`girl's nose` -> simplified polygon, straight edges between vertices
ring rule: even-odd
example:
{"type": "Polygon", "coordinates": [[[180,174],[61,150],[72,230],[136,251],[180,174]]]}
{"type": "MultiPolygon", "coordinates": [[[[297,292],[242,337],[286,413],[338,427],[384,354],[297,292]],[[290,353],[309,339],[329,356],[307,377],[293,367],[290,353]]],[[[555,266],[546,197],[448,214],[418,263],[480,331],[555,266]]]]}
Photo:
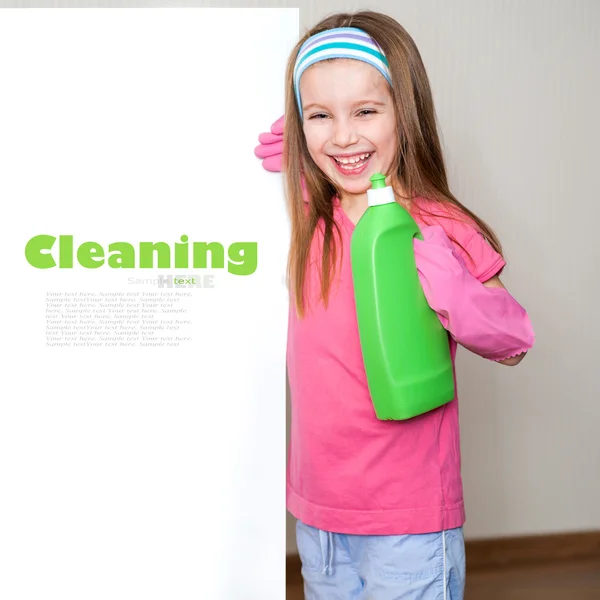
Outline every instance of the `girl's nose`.
{"type": "Polygon", "coordinates": [[[344,148],[357,142],[358,136],[354,126],[352,122],[348,120],[341,120],[337,119],[334,123],[332,141],[333,144],[341,148],[344,148]]]}

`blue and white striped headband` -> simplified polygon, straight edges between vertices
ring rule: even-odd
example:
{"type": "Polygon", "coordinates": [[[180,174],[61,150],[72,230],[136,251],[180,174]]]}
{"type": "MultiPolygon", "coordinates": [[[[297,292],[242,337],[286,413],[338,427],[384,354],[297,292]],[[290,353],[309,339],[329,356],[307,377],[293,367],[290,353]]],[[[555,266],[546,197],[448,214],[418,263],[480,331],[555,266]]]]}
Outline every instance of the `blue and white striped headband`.
{"type": "Polygon", "coordinates": [[[302,119],[302,110],[299,87],[300,79],[305,70],[315,63],[332,58],[349,58],[363,61],[375,67],[386,79],[391,84],[391,77],[388,62],[380,47],[372,37],[363,30],[352,27],[342,27],[324,31],[313,35],[304,42],[297,55],[294,71],[294,86],[297,103],[302,119]]]}

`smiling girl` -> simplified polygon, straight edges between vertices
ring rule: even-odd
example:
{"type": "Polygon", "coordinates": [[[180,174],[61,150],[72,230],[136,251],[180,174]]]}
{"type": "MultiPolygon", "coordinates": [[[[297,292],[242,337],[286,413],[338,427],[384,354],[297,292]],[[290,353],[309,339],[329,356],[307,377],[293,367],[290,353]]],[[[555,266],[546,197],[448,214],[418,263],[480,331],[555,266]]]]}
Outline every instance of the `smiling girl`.
{"type": "MultiPolygon", "coordinates": [[[[287,359],[292,406],[292,422],[287,491],[288,509],[297,519],[297,539],[307,600],[347,600],[355,598],[382,600],[462,600],[464,591],[465,567],[463,528],[465,517],[461,475],[458,400],[408,421],[380,421],[375,416],[364,370],[356,316],[349,244],[355,225],[368,207],[367,193],[373,173],[385,173],[398,201],[407,208],[421,227],[441,226],[477,287],[505,288],[498,276],[505,264],[499,242],[490,228],[455,198],[449,188],[436,125],[432,96],[424,66],[412,38],[393,18],[368,11],[328,17],[306,34],[294,49],[288,63],[283,161],[293,224],[289,266],[291,295],[287,359]]],[[[258,155],[269,160],[279,153],[281,131],[274,129],[262,146],[273,146],[258,155]]],[[[533,340],[496,360],[508,366],[520,362],[533,340]]],[[[452,361],[456,354],[456,339],[449,337],[452,361]]]]}

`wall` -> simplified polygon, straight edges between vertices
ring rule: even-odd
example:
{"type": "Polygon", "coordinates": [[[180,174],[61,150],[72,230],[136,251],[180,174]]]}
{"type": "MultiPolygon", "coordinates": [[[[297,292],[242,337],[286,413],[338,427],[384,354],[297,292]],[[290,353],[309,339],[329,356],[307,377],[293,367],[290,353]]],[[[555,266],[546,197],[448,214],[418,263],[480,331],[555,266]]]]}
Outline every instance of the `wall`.
{"type": "MultiPolygon", "coordinates": [[[[596,183],[600,121],[597,108],[600,104],[600,3],[593,0],[528,0],[366,0],[362,3],[338,0],[261,2],[83,2],[66,1],[49,3],[56,6],[300,6],[302,31],[327,13],[364,8],[379,10],[396,17],[416,40],[431,78],[453,192],[468,206],[492,224],[502,240],[509,263],[502,280],[530,312],[537,334],[536,349],[515,369],[488,363],[463,351],[458,358],[464,479],[468,517],[465,531],[468,538],[600,528],[600,453],[597,430],[600,419],[600,387],[596,374],[600,334],[594,302],[599,297],[597,228],[600,212],[596,183]]],[[[288,551],[294,552],[293,519],[289,519],[288,551]]],[[[34,2],[2,2],[4,6],[36,6],[34,2]]]]}

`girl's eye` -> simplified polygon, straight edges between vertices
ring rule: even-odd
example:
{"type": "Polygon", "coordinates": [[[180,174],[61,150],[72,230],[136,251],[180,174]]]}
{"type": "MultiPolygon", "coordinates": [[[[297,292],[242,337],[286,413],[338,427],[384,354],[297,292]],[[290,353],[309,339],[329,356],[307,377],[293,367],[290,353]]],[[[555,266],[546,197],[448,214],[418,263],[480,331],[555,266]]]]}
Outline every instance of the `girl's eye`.
{"type": "Polygon", "coordinates": [[[375,113],[375,111],[373,110],[368,109],[364,109],[359,112],[359,115],[367,115],[375,113]]]}
{"type": "Polygon", "coordinates": [[[319,113],[314,115],[313,115],[309,118],[313,119],[317,119],[318,120],[322,118],[326,118],[327,116],[327,115],[323,113],[319,113]]]}

